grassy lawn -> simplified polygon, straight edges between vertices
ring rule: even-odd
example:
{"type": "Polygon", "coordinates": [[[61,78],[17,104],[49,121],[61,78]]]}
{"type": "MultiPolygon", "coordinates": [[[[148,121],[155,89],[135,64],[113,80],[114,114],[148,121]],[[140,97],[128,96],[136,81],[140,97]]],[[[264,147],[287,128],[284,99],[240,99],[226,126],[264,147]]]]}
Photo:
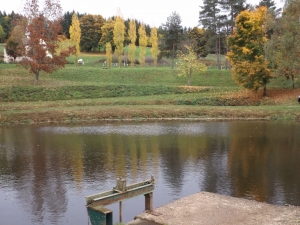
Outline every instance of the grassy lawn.
{"type": "MultiPolygon", "coordinates": [[[[168,67],[142,67],[131,68],[127,67],[121,68],[103,69],[102,62],[93,62],[77,67],[71,64],[66,65],[66,67],[51,74],[41,73],[38,86],[34,84],[34,77],[26,70],[11,64],[0,64],[0,124],[4,125],[11,124],[54,123],[65,123],[92,122],[105,119],[150,119],[173,118],[206,119],[212,118],[225,119],[239,119],[244,118],[299,120],[300,116],[297,98],[300,92],[299,78],[296,81],[296,89],[290,89],[292,81],[281,78],[273,79],[268,86],[268,96],[263,98],[261,91],[255,93],[242,89],[234,83],[228,70],[217,70],[211,69],[204,73],[194,75],[192,79],[192,86],[186,86],[187,78],[177,76],[176,70],[172,70],[168,67]]],[[[95,61],[105,57],[98,54],[89,54],[83,53],[80,57],[86,60],[95,61]]]]}
{"type": "Polygon", "coordinates": [[[2,63],[4,59],[4,43],[0,43],[0,63],[2,63]]]}
{"type": "Polygon", "coordinates": [[[3,55],[4,50],[4,46],[5,44],[4,43],[0,43],[0,55],[2,53],[3,55]]]}

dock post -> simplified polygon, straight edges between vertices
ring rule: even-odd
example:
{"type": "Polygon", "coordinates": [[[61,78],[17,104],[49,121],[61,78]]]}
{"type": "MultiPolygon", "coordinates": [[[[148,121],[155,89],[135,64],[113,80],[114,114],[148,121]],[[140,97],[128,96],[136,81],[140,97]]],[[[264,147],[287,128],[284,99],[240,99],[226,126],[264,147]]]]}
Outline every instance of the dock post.
{"type": "Polygon", "coordinates": [[[153,192],[143,195],[145,196],[145,209],[147,212],[147,210],[151,212],[153,211],[153,192]]]}
{"type": "Polygon", "coordinates": [[[122,223],[122,201],[120,201],[119,204],[119,222],[122,223]]]}

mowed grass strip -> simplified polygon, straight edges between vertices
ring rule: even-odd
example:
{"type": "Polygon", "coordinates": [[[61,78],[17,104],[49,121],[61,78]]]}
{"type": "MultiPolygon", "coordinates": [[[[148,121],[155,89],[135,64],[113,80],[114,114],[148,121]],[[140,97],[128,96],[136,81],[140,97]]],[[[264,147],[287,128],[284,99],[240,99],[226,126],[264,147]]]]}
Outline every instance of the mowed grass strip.
{"type": "Polygon", "coordinates": [[[1,114],[0,121],[0,125],[29,124],[42,124],[77,123],[83,123],[112,120],[133,120],[172,119],[182,119],[193,120],[230,119],[235,120],[239,119],[274,120],[299,120],[300,118],[298,107],[293,107],[283,108],[279,106],[272,106],[264,107],[260,106],[256,107],[244,107],[196,106],[175,106],[171,105],[167,106],[159,106],[143,105],[145,106],[131,106],[106,106],[98,107],[94,106],[82,107],[71,107],[67,108],[63,107],[50,109],[24,110],[12,113],[8,111],[1,114]]]}

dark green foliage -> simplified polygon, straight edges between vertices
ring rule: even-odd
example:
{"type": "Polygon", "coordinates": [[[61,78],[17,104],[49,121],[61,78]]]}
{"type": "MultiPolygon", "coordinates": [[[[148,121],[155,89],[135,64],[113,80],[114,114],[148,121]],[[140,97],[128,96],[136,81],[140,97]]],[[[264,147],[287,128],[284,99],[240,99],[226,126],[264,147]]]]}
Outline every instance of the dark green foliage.
{"type": "Polygon", "coordinates": [[[101,38],[102,35],[101,28],[102,27],[104,22],[104,18],[100,15],[94,15],[88,14],[80,18],[81,37],[80,46],[82,51],[85,52],[89,52],[93,50],[98,50],[99,52],[99,42],[101,38]]]}
{"type": "Polygon", "coordinates": [[[260,6],[265,6],[269,9],[270,8],[274,8],[275,10],[276,6],[276,5],[274,1],[272,0],[260,0],[259,4],[257,5],[260,6]]]}
{"type": "MultiPolygon", "coordinates": [[[[72,23],[72,16],[75,12],[74,10],[71,12],[68,11],[64,13],[63,18],[61,23],[62,27],[62,32],[69,40],[70,36],[69,30],[72,23]]],[[[83,15],[84,17],[84,14],[80,14],[79,12],[76,13],[79,20],[83,15]]]]}
{"type": "Polygon", "coordinates": [[[286,1],[286,5],[281,17],[277,19],[273,14],[269,13],[269,19],[268,24],[270,40],[267,43],[265,47],[266,51],[266,55],[272,66],[277,76],[284,76],[292,81],[292,86],[295,87],[295,79],[299,74],[300,70],[299,55],[300,47],[299,43],[300,27],[299,23],[300,11],[300,0],[296,0],[292,1],[286,1]]]}
{"type": "Polygon", "coordinates": [[[189,38],[192,42],[192,45],[194,50],[198,57],[205,57],[208,55],[207,46],[207,40],[206,36],[205,31],[204,29],[201,29],[197,27],[195,27],[189,31],[188,34],[189,38]]]}
{"type": "Polygon", "coordinates": [[[159,33],[163,35],[163,37],[160,42],[159,44],[159,48],[161,52],[159,58],[163,57],[164,56],[170,57],[171,55],[172,61],[172,70],[174,66],[174,58],[176,58],[176,53],[178,46],[178,45],[183,38],[183,29],[181,23],[181,19],[180,15],[176,12],[172,12],[172,14],[167,18],[167,22],[160,27],[159,32],[159,33]]]}
{"type": "Polygon", "coordinates": [[[221,69],[220,55],[221,53],[220,51],[221,47],[220,45],[221,41],[221,34],[220,36],[221,28],[221,19],[223,15],[221,13],[221,9],[220,2],[217,0],[204,0],[203,2],[203,6],[200,6],[201,10],[199,13],[199,22],[203,27],[205,29],[209,31],[208,34],[211,34],[210,38],[211,40],[207,43],[211,43],[210,49],[214,49],[217,59],[218,68],[221,69]]]}
{"type": "Polygon", "coordinates": [[[21,18],[25,18],[22,15],[18,14],[13,11],[9,14],[8,15],[5,11],[1,12],[0,10],[0,25],[1,25],[6,36],[4,37],[4,41],[5,41],[9,38],[10,34],[14,27],[18,22],[19,21],[23,19],[21,18]]]}
{"type": "Polygon", "coordinates": [[[230,98],[226,98],[211,96],[207,97],[203,96],[202,97],[191,99],[186,98],[182,98],[178,99],[176,104],[179,105],[192,105],[211,106],[247,106],[260,105],[260,101],[259,100],[255,101],[257,102],[249,101],[249,97],[245,97],[241,98],[239,97],[233,98],[235,97],[230,98]]]}
{"type": "Polygon", "coordinates": [[[172,94],[178,94],[200,92],[196,90],[186,90],[181,88],[164,86],[128,85],[113,85],[99,86],[87,85],[85,86],[66,86],[54,88],[32,87],[23,87],[21,86],[9,88],[2,88],[0,91],[0,101],[8,102],[19,101],[37,101],[41,100],[46,101],[78,99],[108,98],[112,97],[137,96],[157,95],[172,94]]]}

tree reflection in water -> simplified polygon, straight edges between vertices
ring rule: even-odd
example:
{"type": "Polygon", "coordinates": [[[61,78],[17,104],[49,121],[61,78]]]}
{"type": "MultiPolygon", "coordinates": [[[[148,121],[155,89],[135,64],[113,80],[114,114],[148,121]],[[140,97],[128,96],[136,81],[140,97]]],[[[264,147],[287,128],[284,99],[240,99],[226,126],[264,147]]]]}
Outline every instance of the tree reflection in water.
{"type": "MultiPolygon", "coordinates": [[[[297,172],[300,168],[300,127],[298,123],[278,123],[277,122],[207,122],[185,123],[111,124],[95,126],[61,126],[0,128],[0,198],[4,198],[0,203],[0,218],[7,224],[87,224],[84,196],[111,189],[117,177],[127,177],[127,183],[132,183],[155,176],[157,185],[154,195],[154,206],[158,207],[175,199],[189,195],[199,191],[207,191],[277,204],[287,204],[300,205],[300,176],[297,172]]],[[[128,221],[143,211],[142,204],[133,199],[124,204],[124,219],[128,221]]],[[[115,212],[114,217],[119,216],[115,212]]]]}

